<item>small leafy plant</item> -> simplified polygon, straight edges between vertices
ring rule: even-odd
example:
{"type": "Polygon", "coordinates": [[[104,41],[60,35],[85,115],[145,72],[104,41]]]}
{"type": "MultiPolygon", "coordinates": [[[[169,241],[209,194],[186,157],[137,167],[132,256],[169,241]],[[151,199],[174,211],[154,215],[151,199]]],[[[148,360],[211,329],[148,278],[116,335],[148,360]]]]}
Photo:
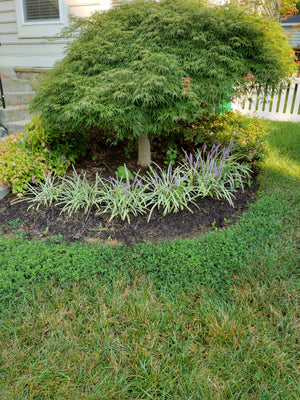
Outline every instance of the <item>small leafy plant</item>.
{"type": "Polygon", "coordinates": [[[131,180],[133,177],[133,176],[131,172],[126,166],[125,164],[124,166],[122,166],[118,167],[116,172],[119,178],[124,179],[126,179],[128,176],[131,180]]]}
{"type": "Polygon", "coordinates": [[[178,155],[178,151],[174,148],[171,148],[171,147],[167,150],[166,155],[166,160],[163,162],[167,165],[169,165],[173,166],[175,163],[176,159],[178,155]]]}

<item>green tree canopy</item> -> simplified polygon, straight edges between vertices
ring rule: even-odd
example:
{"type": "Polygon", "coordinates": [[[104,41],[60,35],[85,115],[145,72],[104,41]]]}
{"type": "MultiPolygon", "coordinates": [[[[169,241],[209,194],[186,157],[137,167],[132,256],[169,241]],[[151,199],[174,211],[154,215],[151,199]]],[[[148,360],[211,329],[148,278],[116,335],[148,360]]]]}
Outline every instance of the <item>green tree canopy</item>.
{"type": "Polygon", "coordinates": [[[30,106],[34,112],[41,112],[46,123],[63,132],[85,132],[94,125],[114,141],[126,138],[135,138],[147,135],[151,139],[174,130],[179,122],[192,122],[198,120],[205,113],[212,112],[221,104],[244,90],[248,84],[247,76],[254,76],[258,83],[273,86],[291,74],[293,69],[293,55],[281,27],[277,24],[257,15],[244,12],[241,8],[229,6],[221,7],[208,7],[198,1],[186,0],[141,1],[137,0],[114,8],[106,12],[97,12],[89,19],[77,21],[73,27],[73,40],[67,48],[66,55],[44,78],[38,87],[36,96],[30,106]]]}

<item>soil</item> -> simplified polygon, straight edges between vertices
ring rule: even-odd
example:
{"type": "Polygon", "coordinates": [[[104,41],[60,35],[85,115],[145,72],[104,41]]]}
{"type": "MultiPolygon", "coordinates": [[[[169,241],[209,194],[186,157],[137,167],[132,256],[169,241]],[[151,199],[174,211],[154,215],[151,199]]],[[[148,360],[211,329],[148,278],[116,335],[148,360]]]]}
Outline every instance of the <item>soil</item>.
{"type": "MultiPolygon", "coordinates": [[[[193,213],[188,210],[183,210],[177,213],[164,216],[162,210],[155,210],[152,215],[151,220],[147,223],[147,215],[130,218],[130,224],[118,218],[109,221],[109,215],[95,215],[96,209],[91,209],[90,213],[86,214],[82,211],[69,215],[61,212],[58,206],[44,207],[40,206],[38,210],[32,208],[28,210],[28,202],[11,203],[15,196],[11,194],[0,201],[0,231],[2,235],[15,235],[23,232],[29,238],[44,239],[58,235],[68,242],[80,241],[93,243],[122,244],[130,245],[137,242],[147,241],[151,242],[168,241],[178,238],[189,238],[196,237],[210,230],[222,228],[232,223],[246,210],[250,203],[255,202],[257,185],[254,175],[251,187],[245,186],[244,191],[240,189],[235,193],[234,208],[225,200],[218,200],[209,197],[197,200],[197,207],[193,205],[189,206],[193,213]]],[[[89,180],[93,180],[96,172],[102,171],[102,175],[112,175],[117,168],[125,163],[132,173],[138,171],[135,155],[130,159],[125,158],[121,149],[115,148],[109,150],[92,152],[76,164],[76,172],[85,171],[89,180]]],[[[154,160],[158,165],[164,166],[164,156],[158,154],[154,160]]]]}

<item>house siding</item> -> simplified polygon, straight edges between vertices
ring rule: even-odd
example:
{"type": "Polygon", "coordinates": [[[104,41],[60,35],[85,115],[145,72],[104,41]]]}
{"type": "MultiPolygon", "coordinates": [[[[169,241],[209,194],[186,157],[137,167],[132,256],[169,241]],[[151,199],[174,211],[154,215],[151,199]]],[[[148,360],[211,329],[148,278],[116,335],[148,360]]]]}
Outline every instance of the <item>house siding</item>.
{"type": "MultiPolygon", "coordinates": [[[[53,25],[47,23],[38,25],[26,26],[24,31],[24,27],[20,27],[20,17],[21,13],[20,6],[20,0],[0,0],[0,72],[11,75],[11,71],[16,67],[26,67],[30,68],[39,67],[52,67],[55,62],[63,57],[64,48],[67,43],[65,40],[47,41],[47,37],[54,36],[53,32],[53,25]]],[[[62,0],[64,19],[63,23],[56,24],[58,33],[66,24],[70,16],[83,17],[87,17],[93,12],[100,9],[101,0],[62,0]]]]}
{"type": "Polygon", "coordinates": [[[300,26],[298,25],[294,25],[296,26],[284,26],[284,29],[285,31],[288,36],[289,44],[290,42],[291,47],[295,49],[298,48],[300,49],[300,26]]]}

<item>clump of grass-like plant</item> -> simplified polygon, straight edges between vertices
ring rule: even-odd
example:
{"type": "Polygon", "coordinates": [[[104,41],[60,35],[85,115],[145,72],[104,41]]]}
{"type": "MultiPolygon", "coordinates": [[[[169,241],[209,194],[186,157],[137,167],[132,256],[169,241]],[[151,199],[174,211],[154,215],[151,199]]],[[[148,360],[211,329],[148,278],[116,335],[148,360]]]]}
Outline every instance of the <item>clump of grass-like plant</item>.
{"type": "Polygon", "coordinates": [[[44,175],[44,179],[38,182],[34,179],[34,184],[30,184],[29,182],[26,182],[27,186],[27,191],[23,197],[19,197],[13,200],[12,203],[17,203],[22,201],[26,201],[31,204],[29,205],[28,210],[33,207],[34,207],[38,210],[41,205],[47,207],[49,207],[58,201],[60,194],[62,190],[62,185],[59,183],[57,175],[48,173],[47,175],[44,175]]]}
{"type": "Polygon", "coordinates": [[[213,145],[210,151],[207,151],[207,145],[203,146],[202,151],[198,150],[194,153],[187,154],[185,151],[185,159],[181,164],[182,170],[185,174],[188,186],[193,188],[196,197],[203,197],[210,196],[218,199],[225,198],[233,207],[233,202],[234,192],[237,188],[242,187],[245,181],[250,179],[251,168],[246,164],[241,163],[242,155],[237,153],[231,154],[233,143],[232,141],[229,146],[221,149],[219,145],[213,145]]]}
{"type": "Polygon", "coordinates": [[[155,208],[159,209],[163,208],[163,215],[171,213],[175,213],[186,208],[192,212],[188,205],[190,203],[194,203],[195,196],[193,193],[193,187],[187,183],[189,183],[184,172],[183,168],[179,166],[173,169],[172,165],[170,163],[166,171],[163,171],[157,164],[155,169],[150,166],[147,176],[144,178],[147,183],[149,191],[147,197],[148,204],[151,209],[149,214],[148,221],[150,220],[152,213],[155,208]]]}
{"type": "Polygon", "coordinates": [[[142,178],[138,173],[133,176],[126,166],[122,167],[122,174],[118,173],[108,179],[103,178],[98,173],[93,184],[89,183],[84,172],[78,174],[73,166],[73,174],[69,176],[57,177],[49,175],[36,187],[29,184],[27,195],[17,201],[25,200],[32,203],[29,208],[36,206],[37,210],[40,205],[49,206],[55,203],[61,207],[61,212],[66,212],[70,215],[81,209],[86,213],[90,212],[92,206],[96,206],[98,214],[110,214],[109,221],[116,217],[126,220],[130,223],[130,215],[142,215],[149,213],[148,218],[149,222],[155,209],[162,209],[164,215],[187,209],[192,213],[191,204],[197,205],[195,200],[200,197],[210,196],[219,199],[224,198],[233,206],[234,193],[239,187],[243,187],[245,181],[250,179],[251,170],[249,165],[241,163],[242,155],[237,153],[231,154],[233,144],[232,141],[228,147],[213,146],[209,151],[206,145],[200,150],[189,154],[185,153],[185,158],[176,168],[169,164],[168,169],[164,170],[156,164],[150,167],[146,175],[142,178]]]}
{"type": "Polygon", "coordinates": [[[102,182],[101,178],[97,173],[95,183],[92,185],[89,183],[84,172],[79,175],[73,166],[73,172],[72,176],[66,177],[62,177],[61,187],[57,205],[63,206],[62,208],[62,212],[66,212],[70,215],[79,210],[79,209],[83,209],[85,213],[89,212],[92,206],[98,204],[98,198],[101,197],[101,194],[99,182],[102,182]]]}
{"type": "Polygon", "coordinates": [[[135,216],[144,214],[148,211],[147,198],[146,191],[147,193],[147,185],[137,173],[133,178],[125,166],[123,171],[126,177],[122,178],[116,173],[115,177],[110,177],[109,180],[102,180],[101,183],[102,187],[101,192],[101,196],[96,200],[99,206],[99,210],[96,214],[110,213],[110,220],[118,216],[123,220],[127,219],[128,223],[130,223],[130,213],[135,216]]]}

